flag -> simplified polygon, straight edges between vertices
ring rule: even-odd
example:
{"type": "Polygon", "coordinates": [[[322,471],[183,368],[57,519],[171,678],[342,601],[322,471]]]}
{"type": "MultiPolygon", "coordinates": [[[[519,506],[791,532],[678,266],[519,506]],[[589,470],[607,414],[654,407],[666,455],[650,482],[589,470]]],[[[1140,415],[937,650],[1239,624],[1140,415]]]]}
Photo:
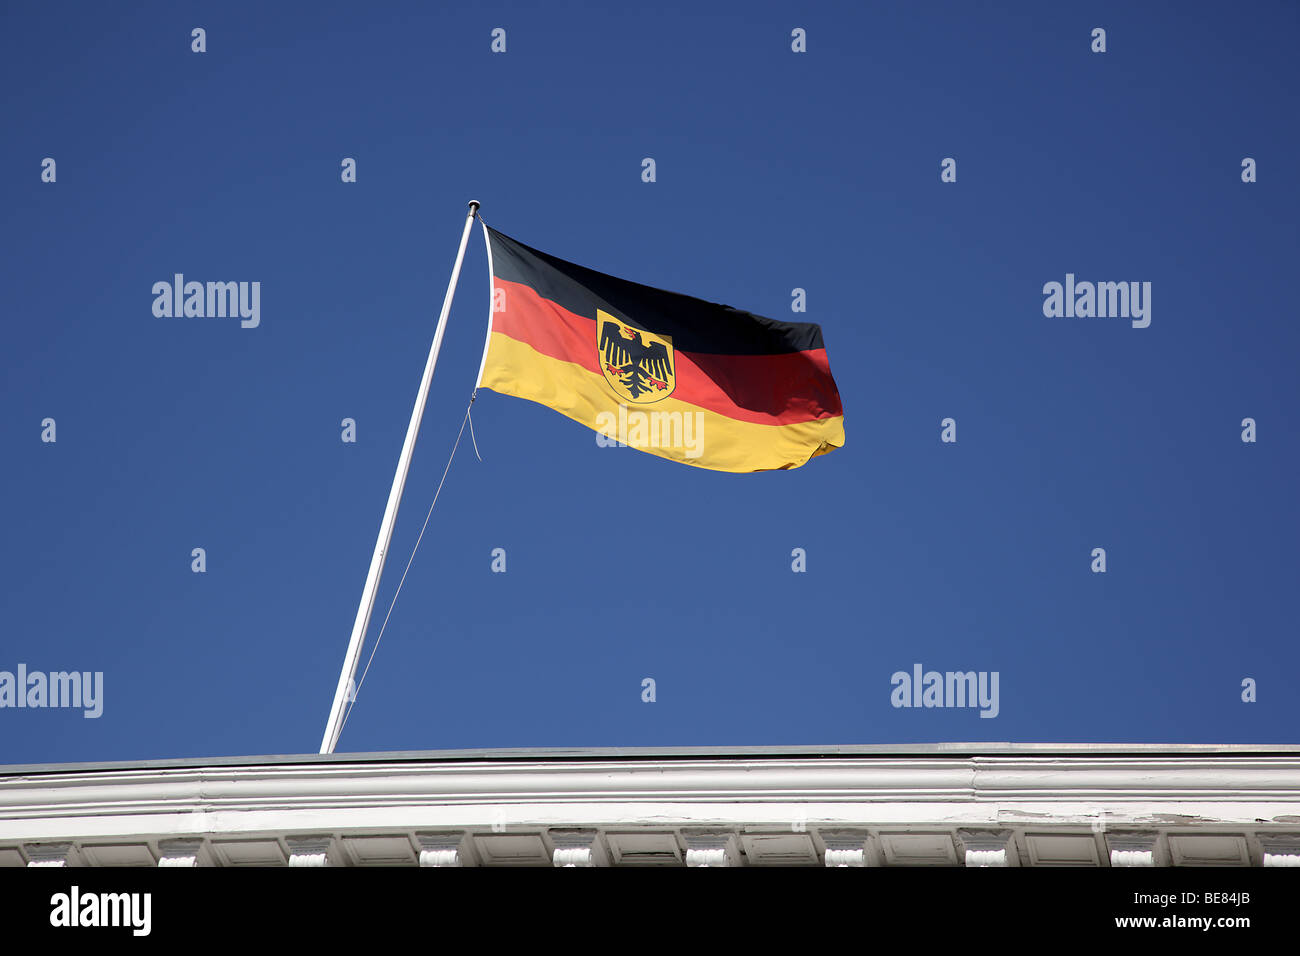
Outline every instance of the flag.
{"type": "Polygon", "coordinates": [[[479,385],[545,405],[597,431],[598,444],[620,444],[698,467],[733,473],[795,468],[844,444],[842,408],[818,324],[779,322],[726,306],[612,277],[535,250],[485,225],[491,263],[493,298],[490,327],[479,385]]]}

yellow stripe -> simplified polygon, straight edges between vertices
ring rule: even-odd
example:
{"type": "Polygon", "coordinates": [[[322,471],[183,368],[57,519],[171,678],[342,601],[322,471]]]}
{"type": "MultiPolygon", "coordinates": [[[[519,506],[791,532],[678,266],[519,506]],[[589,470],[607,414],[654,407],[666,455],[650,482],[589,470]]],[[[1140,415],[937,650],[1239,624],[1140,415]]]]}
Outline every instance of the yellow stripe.
{"type": "Polygon", "coordinates": [[[768,425],[739,421],[671,397],[648,405],[631,405],[621,414],[619,400],[603,377],[576,364],[546,356],[524,343],[493,331],[481,385],[503,394],[527,399],[549,407],[586,426],[647,453],[711,470],[743,472],[793,468],[844,444],[843,416],[796,424],[768,425]],[[658,418],[637,416],[648,413],[668,413],[658,418]]]}

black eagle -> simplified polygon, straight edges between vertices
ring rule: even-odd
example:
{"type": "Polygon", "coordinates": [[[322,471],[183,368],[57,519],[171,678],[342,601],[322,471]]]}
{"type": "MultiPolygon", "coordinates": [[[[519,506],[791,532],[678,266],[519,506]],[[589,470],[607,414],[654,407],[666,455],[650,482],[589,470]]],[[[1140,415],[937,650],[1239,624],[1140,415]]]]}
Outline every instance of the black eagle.
{"type": "Polygon", "coordinates": [[[646,344],[637,330],[621,326],[616,322],[606,321],[602,327],[600,348],[607,371],[616,376],[634,400],[644,394],[654,390],[665,391],[672,373],[670,357],[666,345],[660,341],[646,344]]]}

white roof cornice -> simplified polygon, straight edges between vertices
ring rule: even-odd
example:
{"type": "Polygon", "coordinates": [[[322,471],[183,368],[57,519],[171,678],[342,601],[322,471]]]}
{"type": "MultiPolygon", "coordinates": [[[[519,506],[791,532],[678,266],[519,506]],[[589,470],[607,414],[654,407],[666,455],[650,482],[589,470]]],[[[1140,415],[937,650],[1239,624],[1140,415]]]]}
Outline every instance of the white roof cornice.
{"type": "Polygon", "coordinates": [[[1001,826],[1009,823],[1060,826],[1144,826],[1197,820],[1199,826],[1243,824],[1294,830],[1300,823],[1300,755],[1243,756],[1231,753],[1121,756],[1004,755],[880,757],[625,757],[620,759],[334,760],[317,762],[24,772],[0,769],[0,840],[56,840],[144,834],[171,837],[224,833],[432,828],[490,829],[506,826],[642,826],[654,821],[682,825],[855,827],[1001,826]]]}

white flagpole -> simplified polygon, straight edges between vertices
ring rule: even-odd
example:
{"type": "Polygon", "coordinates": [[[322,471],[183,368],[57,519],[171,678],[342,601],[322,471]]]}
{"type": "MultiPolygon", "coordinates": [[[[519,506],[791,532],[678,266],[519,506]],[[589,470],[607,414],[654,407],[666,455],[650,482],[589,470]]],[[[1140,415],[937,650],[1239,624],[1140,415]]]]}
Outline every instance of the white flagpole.
{"type": "Polygon", "coordinates": [[[470,201],[459,248],[419,390],[410,420],[360,602],[320,750],[321,754],[333,753],[341,732],[347,703],[352,695],[353,683],[387,554],[434,371],[444,334],[471,228],[479,205],[478,201],[470,201]]]}

